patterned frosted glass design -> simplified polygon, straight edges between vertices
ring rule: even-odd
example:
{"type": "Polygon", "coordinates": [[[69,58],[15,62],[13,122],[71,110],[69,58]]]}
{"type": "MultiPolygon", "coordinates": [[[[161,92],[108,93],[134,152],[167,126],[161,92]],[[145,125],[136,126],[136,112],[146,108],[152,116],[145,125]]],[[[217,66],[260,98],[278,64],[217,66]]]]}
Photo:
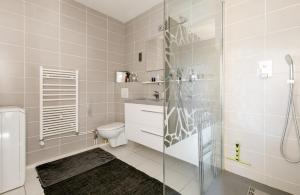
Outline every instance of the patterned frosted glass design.
{"type": "Polygon", "coordinates": [[[184,175],[180,180],[185,184],[189,194],[205,194],[210,190],[219,174],[222,167],[222,121],[221,86],[222,40],[222,3],[218,0],[165,0],[165,53],[164,57],[165,65],[165,110],[164,133],[165,161],[164,170],[164,184],[172,184],[174,173],[174,167],[176,167],[175,171],[184,175]],[[174,162],[169,161],[169,157],[175,157],[179,162],[180,166],[174,166],[174,162]]]}

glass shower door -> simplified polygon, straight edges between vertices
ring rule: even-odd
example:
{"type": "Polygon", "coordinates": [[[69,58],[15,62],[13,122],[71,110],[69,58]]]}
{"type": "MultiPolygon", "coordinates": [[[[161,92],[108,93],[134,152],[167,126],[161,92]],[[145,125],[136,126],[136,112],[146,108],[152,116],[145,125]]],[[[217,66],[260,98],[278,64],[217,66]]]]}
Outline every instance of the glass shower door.
{"type": "MultiPolygon", "coordinates": [[[[217,180],[222,168],[222,116],[221,87],[222,43],[222,38],[223,7],[220,0],[165,0],[165,94],[164,146],[164,184],[174,189],[182,194],[187,194],[191,195],[195,194],[211,194],[211,188],[217,180]]],[[[168,194],[168,188],[165,188],[165,194],[168,194]]]]}

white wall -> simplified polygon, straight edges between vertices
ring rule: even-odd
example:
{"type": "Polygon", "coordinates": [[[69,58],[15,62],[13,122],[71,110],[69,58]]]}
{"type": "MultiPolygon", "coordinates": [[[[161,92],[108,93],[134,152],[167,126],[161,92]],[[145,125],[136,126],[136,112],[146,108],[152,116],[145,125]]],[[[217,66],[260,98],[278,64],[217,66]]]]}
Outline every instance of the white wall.
{"type": "MultiPolygon", "coordinates": [[[[300,0],[226,0],[225,21],[225,111],[225,158],[234,155],[234,143],[241,143],[241,160],[250,163],[251,166],[242,165],[232,161],[225,159],[225,169],[246,177],[289,192],[295,194],[300,194],[300,164],[289,164],[280,156],[280,140],[287,103],[288,91],[288,85],[285,83],[288,78],[288,66],[284,60],[286,54],[291,54],[295,61],[296,71],[295,99],[298,116],[300,112],[300,104],[299,97],[300,93],[298,83],[300,83],[299,71],[300,61],[300,0]],[[256,72],[258,62],[264,60],[273,60],[273,77],[265,80],[258,78],[256,72]]],[[[289,127],[289,142],[287,145],[289,156],[296,158],[300,155],[296,140],[295,131],[293,127],[289,127]]]]}

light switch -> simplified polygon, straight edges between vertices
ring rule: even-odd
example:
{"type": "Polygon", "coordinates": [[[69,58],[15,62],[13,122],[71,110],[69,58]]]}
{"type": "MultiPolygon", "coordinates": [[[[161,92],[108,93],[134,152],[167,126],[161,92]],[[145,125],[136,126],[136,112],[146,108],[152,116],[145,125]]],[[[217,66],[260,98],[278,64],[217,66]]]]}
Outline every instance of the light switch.
{"type": "Polygon", "coordinates": [[[126,98],[127,99],[129,95],[128,88],[121,88],[121,98],[126,98]]]}
{"type": "Polygon", "coordinates": [[[267,61],[262,61],[258,62],[258,65],[257,74],[259,77],[264,79],[269,78],[272,76],[272,60],[265,60],[267,61]]]}

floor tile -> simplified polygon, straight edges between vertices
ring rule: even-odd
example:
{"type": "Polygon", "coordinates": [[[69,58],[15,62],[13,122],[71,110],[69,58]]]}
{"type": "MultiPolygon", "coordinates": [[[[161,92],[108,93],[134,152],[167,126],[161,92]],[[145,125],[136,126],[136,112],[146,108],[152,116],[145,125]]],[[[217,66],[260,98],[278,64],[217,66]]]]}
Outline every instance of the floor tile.
{"type": "Polygon", "coordinates": [[[25,189],[27,195],[40,195],[44,194],[40,183],[37,177],[37,174],[35,169],[33,168],[31,168],[26,170],[26,174],[25,189]]]}
{"type": "Polygon", "coordinates": [[[181,190],[181,194],[184,195],[199,195],[200,193],[199,185],[199,181],[194,180],[190,182],[181,190]]]}
{"type": "Polygon", "coordinates": [[[15,189],[5,193],[2,195],[26,195],[26,193],[24,187],[20,187],[20,188],[15,189]]]}
{"type": "Polygon", "coordinates": [[[162,173],[163,169],[163,168],[162,164],[159,164],[153,161],[149,160],[146,161],[146,162],[139,166],[137,166],[137,169],[141,170],[143,172],[152,177],[154,177],[162,173]]]}
{"type": "Polygon", "coordinates": [[[120,158],[119,159],[132,166],[136,168],[138,166],[140,166],[147,161],[147,159],[137,154],[134,153],[126,156],[124,156],[120,158]]]}
{"type": "Polygon", "coordinates": [[[180,191],[191,181],[190,177],[187,177],[177,172],[170,170],[167,169],[165,172],[165,181],[166,185],[167,185],[172,188],[178,191],[180,191]]]}
{"type": "Polygon", "coordinates": [[[180,160],[176,161],[171,167],[173,169],[177,172],[184,175],[184,176],[188,177],[192,179],[197,179],[199,174],[199,170],[197,166],[191,164],[180,160]]]}
{"type": "Polygon", "coordinates": [[[126,150],[126,146],[122,146],[114,148],[113,148],[108,145],[103,145],[105,146],[101,146],[101,148],[114,155],[118,158],[124,156],[132,154],[133,152],[127,149],[126,150]]]}

